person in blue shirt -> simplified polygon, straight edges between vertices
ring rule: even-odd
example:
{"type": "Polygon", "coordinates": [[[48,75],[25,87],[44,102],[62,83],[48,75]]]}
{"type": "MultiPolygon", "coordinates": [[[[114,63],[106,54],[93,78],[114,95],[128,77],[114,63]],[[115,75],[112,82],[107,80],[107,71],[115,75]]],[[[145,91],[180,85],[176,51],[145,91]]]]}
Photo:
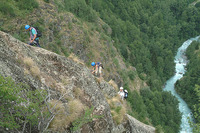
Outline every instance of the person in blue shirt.
{"type": "Polygon", "coordinates": [[[33,27],[28,26],[30,25],[26,25],[25,28],[28,32],[29,30],[30,36],[29,41],[29,45],[32,45],[33,47],[34,44],[38,46],[39,47],[40,47],[39,42],[39,37],[37,37],[37,30],[33,27]]]}

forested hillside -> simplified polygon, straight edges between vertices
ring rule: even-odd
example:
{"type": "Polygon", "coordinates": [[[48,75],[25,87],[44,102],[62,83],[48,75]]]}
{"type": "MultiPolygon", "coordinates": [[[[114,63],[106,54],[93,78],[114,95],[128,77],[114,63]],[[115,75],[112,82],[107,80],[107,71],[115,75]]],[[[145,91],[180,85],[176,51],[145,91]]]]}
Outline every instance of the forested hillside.
{"type": "Polygon", "coordinates": [[[140,0],[0,0],[0,30],[10,33],[17,38],[24,42],[28,36],[24,29],[24,25],[29,23],[40,28],[43,33],[43,37],[41,39],[41,43],[43,47],[62,55],[68,57],[70,53],[75,53],[79,58],[83,59],[88,67],[92,60],[101,60],[105,65],[106,79],[123,80],[118,83],[130,92],[128,100],[133,111],[128,113],[145,123],[154,125],[160,131],[175,133],[179,131],[181,115],[177,108],[178,102],[171,94],[162,91],[162,87],[164,83],[174,72],[174,65],[173,60],[178,47],[188,38],[198,35],[200,31],[200,7],[189,6],[194,0],[140,0]],[[133,90],[134,82],[129,82],[135,80],[137,76],[147,84],[140,87],[139,91],[133,90]],[[128,69],[131,66],[137,69],[128,69]],[[126,66],[121,62],[124,61],[126,66]],[[115,46],[116,50],[112,47],[115,46]],[[121,56],[119,59],[117,56],[121,56]]]}
{"type": "Polygon", "coordinates": [[[188,104],[190,108],[191,108],[196,121],[199,126],[197,129],[199,130],[195,132],[199,132],[200,130],[200,92],[200,54],[200,42],[193,42],[189,47],[187,50],[186,54],[188,58],[189,62],[189,63],[187,66],[187,71],[183,78],[179,81],[176,84],[176,88],[177,92],[181,95],[188,104]]]}
{"type": "Polygon", "coordinates": [[[142,0],[129,1],[127,0],[121,0],[117,1],[113,0],[104,1],[104,0],[95,1],[91,1],[87,3],[92,6],[96,11],[100,13],[100,17],[107,23],[110,25],[113,31],[112,34],[112,38],[115,39],[115,45],[120,51],[124,58],[134,66],[136,66],[138,73],[143,74],[147,74],[148,78],[147,80],[152,89],[159,88],[161,83],[172,75],[173,71],[173,57],[179,45],[181,45],[182,39],[197,35],[200,29],[199,22],[200,18],[198,9],[188,7],[188,5],[191,1],[184,0],[178,1],[174,0],[164,1],[152,0],[154,1],[142,0]],[[162,79],[158,79],[159,76],[162,79]]]}

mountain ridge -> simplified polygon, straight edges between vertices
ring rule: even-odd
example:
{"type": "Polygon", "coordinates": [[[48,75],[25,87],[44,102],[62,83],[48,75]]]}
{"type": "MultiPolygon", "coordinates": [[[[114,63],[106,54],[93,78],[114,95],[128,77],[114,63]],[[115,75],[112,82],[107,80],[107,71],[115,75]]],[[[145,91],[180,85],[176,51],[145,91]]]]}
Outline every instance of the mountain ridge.
{"type": "MultiPolygon", "coordinates": [[[[94,114],[103,114],[105,118],[96,120],[91,123],[85,125],[81,132],[110,132],[117,133],[127,131],[129,132],[140,133],[142,132],[147,133],[155,132],[155,128],[146,125],[141,123],[135,119],[128,115],[125,115],[123,122],[118,125],[114,124],[113,118],[111,114],[111,110],[105,96],[104,96],[108,91],[110,95],[106,96],[112,98],[117,95],[116,90],[110,84],[103,80],[97,81],[90,71],[83,64],[75,62],[72,60],[41,48],[35,47],[30,46],[14,38],[8,34],[0,31],[0,74],[6,77],[10,77],[16,82],[21,82],[25,83],[31,87],[31,89],[51,90],[52,92],[49,102],[60,98],[62,94],[66,94],[66,98],[61,100],[61,105],[68,104],[71,99],[77,99],[73,91],[77,88],[80,88],[83,92],[80,101],[86,106],[94,106],[94,114]],[[103,127],[98,127],[101,125],[103,127]]],[[[59,131],[69,131],[65,128],[70,125],[61,125],[59,131]]],[[[118,104],[123,104],[119,102],[118,104]]]]}

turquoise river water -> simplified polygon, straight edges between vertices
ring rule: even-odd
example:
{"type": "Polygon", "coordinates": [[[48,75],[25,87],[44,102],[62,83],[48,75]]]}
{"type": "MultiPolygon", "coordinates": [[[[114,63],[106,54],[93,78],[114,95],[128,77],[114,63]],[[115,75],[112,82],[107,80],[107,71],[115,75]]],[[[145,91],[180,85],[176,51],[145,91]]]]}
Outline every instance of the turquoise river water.
{"type": "Polygon", "coordinates": [[[175,66],[175,72],[174,76],[169,79],[166,83],[166,84],[164,88],[163,87],[164,91],[169,91],[178,99],[179,103],[179,109],[182,114],[181,125],[180,133],[192,133],[192,128],[190,126],[188,118],[191,120],[192,120],[192,115],[191,111],[188,107],[186,103],[176,92],[174,87],[177,80],[181,79],[185,73],[186,72],[186,68],[185,68],[188,62],[188,61],[185,55],[185,52],[188,47],[194,40],[198,40],[199,36],[195,38],[192,38],[184,42],[181,47],[179,47],[177,54],[174,61],[176,65],[175,66]]]}

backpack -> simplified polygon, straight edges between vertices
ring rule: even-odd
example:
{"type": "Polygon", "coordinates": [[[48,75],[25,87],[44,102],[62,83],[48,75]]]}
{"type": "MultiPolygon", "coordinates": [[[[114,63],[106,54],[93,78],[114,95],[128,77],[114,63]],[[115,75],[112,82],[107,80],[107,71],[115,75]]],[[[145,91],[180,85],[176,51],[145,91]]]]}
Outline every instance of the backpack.
{"type": "Polygon", "coordinates": [[[103,65],[102,64],[98,65],[102,67],[102,69],[104,69],[103,65]]]}
{"type": "Polygon", "coordinates": [[[128,98],[128,91],[126,89],[124,92],[124,98],[128,98]]]}
{"type": "Polygon", "coordinates": [[[128,98],[128,93],[125,93],[124,98],[128,98]]]}
{"type": "Polygon", "coordinates": [[[41,37],[42,35],[41,31],[37,28],[39,27],[33,27],[35,28],[37,33],[37,37],[41,37]]]}
{"type": "Polygon", "coordinates": [[[102,68],[103,69],[104,69],[103,64],[99,62],[97,62],[98,67],[101,66],[102,68]]]}

